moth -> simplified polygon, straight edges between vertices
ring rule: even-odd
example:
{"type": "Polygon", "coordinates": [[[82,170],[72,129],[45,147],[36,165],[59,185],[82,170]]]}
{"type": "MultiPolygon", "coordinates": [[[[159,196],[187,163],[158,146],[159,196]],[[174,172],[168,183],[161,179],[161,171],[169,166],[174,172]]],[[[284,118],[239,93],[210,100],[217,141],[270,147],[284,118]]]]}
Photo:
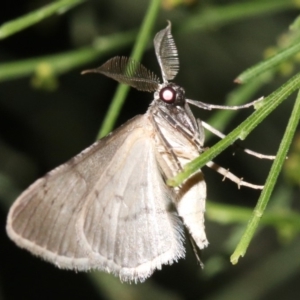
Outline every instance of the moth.
{"type": "MultiPolygon", "coordinates": [[[[111,273],[126,282],[142,282],[157,269],[161,269],[164,264],[170,264],[185,256],[184,237],[185,226],[194,244],[200,249],[207,247],[208,243],[205,231],[204,218],[206,194],[206,185],[202,171],[199,169],[177,188],[171,188],[166,183],[167,179],[173,177],[189,162],[204,152],[204,123],[194,117],[188,103],[205,109],[225,108],[187,99],[183,88],[171,82],[179,71],[179,62],[177,50],[171,31],[171,25],[169,21],[167,27],[157,33],[154,39],[155,53],[161,69],[163,81],[139,63],[129,58],[123,57],[112,58],[99,68],[86,71],[100,73],[142,91],[154,92],[154,98],[146,113],[135,117],[107,136],[96,142],[66,163],[56,168],[34,183],[20,195],[9,210],[6,229],[9,237],[19,246],[63,269],[82,271],[96,269],[111,273]]],[[[257,188],[262,187],[249,184],[241,180],[235,180],[234,175],[219,167],[218,171],[241,184],[257,188]]],[[[231,109],[248,107],[252,103],[231,109]]],[[[210,161],[209,166],[214,167],[210,161]]]]}

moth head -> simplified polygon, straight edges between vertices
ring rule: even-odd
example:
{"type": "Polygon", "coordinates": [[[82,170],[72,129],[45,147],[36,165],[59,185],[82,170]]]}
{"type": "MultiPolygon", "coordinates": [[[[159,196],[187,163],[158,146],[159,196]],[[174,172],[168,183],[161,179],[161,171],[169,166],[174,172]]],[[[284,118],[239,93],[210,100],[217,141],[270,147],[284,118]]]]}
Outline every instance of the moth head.
{"type": "Polygon", "coordinates": [[[168,105],[179,106],[183,106],[185,103],[185,92],[183,88],[173,83],[165,83],[160,86],[160,88],[155,92],[154,96],[155,100],[160,101],[165,104],[168,105]]]}

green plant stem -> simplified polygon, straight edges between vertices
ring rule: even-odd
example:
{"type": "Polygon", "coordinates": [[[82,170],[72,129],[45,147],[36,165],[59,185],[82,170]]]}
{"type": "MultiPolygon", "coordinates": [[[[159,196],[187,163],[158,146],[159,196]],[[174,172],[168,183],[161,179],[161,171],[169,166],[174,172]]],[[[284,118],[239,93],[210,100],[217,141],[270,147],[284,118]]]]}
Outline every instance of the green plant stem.
{"type": "MultiPolygon", "coordinates": [[[[140,61],[142,57],[144,51],[150,38],[159,11],[161,0],[152,0],[144,18],[143,23],[139,32],[137,38],[134,48],[130,57],[137,61],[140,61]]],[[[114,96],[102,125],[97,138],[101,138],[107,134],[112,130],[121,109],[124,103],[129,90],[129,86],[121,84],[119,84],[116,92],[114,96]]]]}
{"type": "Polygon", "coordinates": [[[261,122],[283,101],[293,92],[300,87],[300,74],[297,74],[281,87],[278,89],[265,99],[263,105],[258,109],[242,123],[222,140],[220,141],[210,149],[206,151],[197,158],[185,166],[183,171],[179,173],[174,177],[167,181],[168,185],[173,186],[177,186],[180,184],[192,174],[198,170],[207,163],[229,146],[233,144],[238,138],[245,139],[248,134],[261,122]]]}
{"type": "Polygon", "coordinates": [[[271,57],[248,69],[239,75],[235,80],[235,82],[240,83],[245,83],[257,78],[257,76],[275,67],[284,62],[291,57],[299,53],[300,49],[300,43],[291,46],[281,51],[275,55],[271,57]]]}
{"type": "MultiPolygon", "coordinates": [[[[249,219],[253,211],[252,209],[236,206],[217,203],[209,201],[207,204],[207,216],[209,220],[222,224],[231,224],[236,223],[245,224],[249,219]]],[[[289,227],[293,229],[293,231],[300,231],[300,214],[298,213],[287,210],[285,211],[280,210],[280,211],[275,210],[273,211],[269,211],[264,213],[263,219],[261,220],[262,224],[267,225],[280,229],[279,227],[289,227]]]]}
{"type": "Polygon", "coordinates": [[[135,35],[135,31],[130,31],[130,32],[119,34],[115,34],[110,36],[97,38],[94,42],[92,46],[82,48],[75,50],[62,53],[56,55],[44,56],[36,58],[13,62],[0,64],[0,82],[3,81],[14,79],[30,75],[34,72],[39,64],[44,63],[48,64],[54,74],[61,74],[73,69],[84,64],[86,64],[102,56],[115,50],[128,45],[134,41],[135,35]]]}
{"type": "Polygon", "coordinates": [[[183,22],[177,30],[182,31],[199,30],[208,29],[217,26],[225,25],[233,22],[239,20],[247,18],[264,14],[277,12],[281,12],[286,9],[296,8],[296,2],[292,0],[277,0],[261,1],[263,0],[255,1],[252,0],[247,2],[216,6],[209,6],[206,8],[200,7],[199,13],[194,13],[194,16],[190,17],[187,21],[183,22]]]}
{"type": "MultiPolygon", "coordinates": [[[[53,69],[53,73],[61,74],[70,70],[99,58],[102,52],[101,47],[106,49],[102,50],[106,53],[109,51],[116,51],[122,47],[131,44],[136,36],[136,31],[129,31],[106,37],[97,38],[93,46],[86,47],[72,51],[59,54],[31,59],[22,60],[9,63],[0,64],[0,81],[8,80],[30,75],[36,68],[39,63],[44,62],[49,63],[53,69]],[[103,43],[100,48],[94,45],[103,43]],[[112,47],[114,43],[115,48],[112,47]],[[112,44],[110,42],[114,40],[112,44]]],[[[224,25],[231,22],[253,16],[253,9],[250,10],[246,9],[249,5],[247,2],[238,4],[222,6],[223,7],[209,7],[208,15],[206,10],[201,9],[199,13],[195,13],[193,17],[187,21],[183,20],[180,27],[177,27],[181,33],[181,30],[204,30],[212,27],[224,25]],[[235,13],[231,12],[232,8],[235,13]]],[[[252,6],[256,7],[255,12],[259,13],[274,12],[280,9],[293,7],[292,1],[278,1],[268,1],[264,3],[250,1],[252,6]]],[[[18,19],[5,24],[0,27],[0,34],[12,34],[17,31],[12,31],[4,28],[16,28],[19,26],[13,24],[18,21],[18,19]],[[6,27],[9,23],[10,27],[6,27]]],[[[79,0],[68,1],[64,0],[47,6],[47,11],[53,4],[58,9],[62,3],[80,3],[79,0]]],[[[112,128],[112,125],[106,128],[112,128]]],[[[57,12],[57,9],[52,12],[57,12]]],[[[114,119],[111,124],[114,124],[114,119]]],[[[221,114],[226,112],[219,112],[221,114]]]]}
{"type": "MultiPolygon", "coordinates": [[[[249,99],[253,97],[256,92],[267,82],[271,80],[272,76],[269,71],[268,77],[267,75],[257,77],[257,79],[252,81],[247,84],[239,86],[229,94],[226,98],[224,105],[230,106],[239,105],[246,103],[249,99]]],[[[227,124],[229,124],[232,119],[237,112],[237,110],[218,110],[205,122],[216,128],[223,133],[227,124]]],[[[213,134],[209,131],[206,131],[205,136],[205,141],[207,142],[213,134]]]]}
{"type": "Polygon", "coordinates": [[[63,13],[70,9],[74,6],[84,2],[86,0],[63,0],[59,1],[53,1],[55,2],[44,7],[36,10],[26,15],[16,19],[3,24],[0,28],[0,40],[12,35],[33,25],[52,15],[56,13],[63,13]]]}
{"type": "Polygon", "coordinates": [[[231,257],[231,263],[236,264],[240,256],[244,256],[257,227],[265,209],[269,200],[271,194],[274,188],[276,181],[287,155],[288,150],[292,141],[293,137],[299,122],[300,116],[300,92],[299,92],[289,121],[283,138],[280,145],[276,158],[273,163],[267,179],[266,184],[263,190],[256,206],[253,212],[252,216],[242,237],[237,247],[231,257]]]}
{"type": "MultiPolygon", "coordinates": [[[[300,239],[296,239],[287,247],[283,247],[270,253],[258,261],[247,268],[247,272],[244,272],[243,276],[239,276],[229,282],[220,289],[217,290],[215,294],[205,299],[208,300],[228,300],[237,299],[250,300],[267,299],[272,297],[267,297],[272,293],[273,294],[277,287],[281,286],[289,279],[299,273],[300,257],[299,253],[300,243],[300,239]]],[[[283,296],[283,299],[293,298],[283,296]]],[[[280,297],[273,297],[275,298],[280,299],[280,297]]]]}

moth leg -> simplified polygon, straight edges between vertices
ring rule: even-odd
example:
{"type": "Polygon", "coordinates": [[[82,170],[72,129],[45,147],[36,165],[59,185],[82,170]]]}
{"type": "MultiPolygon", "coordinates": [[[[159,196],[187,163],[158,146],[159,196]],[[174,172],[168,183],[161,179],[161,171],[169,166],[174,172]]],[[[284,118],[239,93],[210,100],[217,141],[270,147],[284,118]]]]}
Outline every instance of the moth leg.
{"type": "MultiPolygon", "coordinates": [[[[248,154],[256,157],[260,159],[265,159],[274,160],[276,156],[262,154],[246,148],[242,146],[235,142],[234,142],[233,146],[237,148],[238,149],[243,149],[241,150],[248,154]]],[[[199,120],[204,128],[211,132],[222,139],[226,137],[223,133],[218,130],[205,122],[199,120]]]]}
{"type": "Polygon", "coordinates": [[[197,246],[195,241],[187,229],[186,232],[186,233],[189,239],[188,239],[192,248],[193,252],[198,263],[203,270],[204,266],[204,265],[202,261],[201,262],[200,254],[201,254],[200,250],[197,246]]]}
{"type": "Polygon", "coordinates": [[[243,181],[243,178],[240,178],[235,175],[224,168],[212,161],[211,161],[206,164],[206,166],[207,166],[224,176],[224,180],[227,178],[234,182],[238,185],[238,188],[240,188],[240,186],[245,186],[249,187],[253,189],[262,189],[265,187],[262,185],[257,185],[249,183],[250,182],[243,181]]]}
{"type": "MultiPolygon", "coordinates": [[[[198,127],[198,131],[200,139],[200,144],[201,142],[202,146],[204,145],[205,137],[205,133],[203,125],[201,120],[199,118],[196,120],[198,127]]],[[[203,149],[205,150],[204,147],[203,149]]]]}

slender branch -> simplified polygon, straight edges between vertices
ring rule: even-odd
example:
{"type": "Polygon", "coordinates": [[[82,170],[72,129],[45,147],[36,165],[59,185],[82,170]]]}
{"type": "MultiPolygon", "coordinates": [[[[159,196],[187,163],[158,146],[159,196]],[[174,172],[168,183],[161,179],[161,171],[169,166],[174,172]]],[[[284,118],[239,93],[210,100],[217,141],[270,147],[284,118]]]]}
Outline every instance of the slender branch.
{"type": "Polygon", "coordinates": [[[100,37],[95,40],[91,46],[84,47],[74,50],[65,52],[55,55],[43,56],[35,58],[0,64],[0,82],[27,76],[32,74],[41,63],[47,64],[51,69],[52,73],[57,75],[65,73],[77,67],[88,63],[106,54],[131,44],[134,40],[136,32],[135,31],[131,31],[120,34],[115,34],[108,36],[100,37]]]}
{"type": "Polygon", "coordinates": [[[262,192],[257,204],[253,212],[246,229],[237,247],[231,257],[232,264],[236,264],[240,256],[244,256],[248,247],[257,228],[260,220],[263,214],[273,190],[281,169],[286,158],[288,150],[291,144],[292,140],[300,119],[300,91],[299,91],[294,107],[285,132],[284,136],[282,140],[278,151],[277,156],[273,163],[266,182],[265,187],[262,192]]]}
{"type": "Polygon", "coordinates": [[[213,6],[207,6],[206,8],[200,7],[199,11],[194,13],[187,21],[182,23],[178,31],[202,30],[233,23],[235,21],[251,17],[256,17],[263,14],[264,15],[277,12],[281,12],[285,10],[289,10],[297,7],[296,1],[292,0],[271,0],[267,1],[250,1],[244,2],[225,5],[213,6]]]}
{"type": "Polygon", "coordinates": [[[21,17],[3,24],[0,28],[0,40],[12,35],[33,25],[52,15],[56,13],[64,13],[73,7],[84,2],[86,0],[60,0],[62,1],[57,1],[27,14],[21,17]]]}
{"type": "Polygon", "coordinates": [[[179,173],[174,177],[168,180],[168,184],[171,186],[177,186],[180,184],[192,174],[211,160],[229,146],[235,142],[238,138],[245,139],[248,134],[263,120],[283,101],[293,92],[300,87],[300,74],[298,74],[293,77],[286,83],[266,98],[262,106],[258,109],[248,118],[222,140],[215,145],[211,148],[202,154],[197,158],[185,166],[183,171],[179,173]]]}
{"type": "MultiPolygon", "coordinates": [[[[130,57],[136,61],[140,61],[144,51],[150,38],[159,11],[161,0],[152,0],[144,18],[143,23],[139,32],[137,38],[134,48],[130,57]]],[[[112,130],[121,109],[124,103],[129,90],[129,86],[120,84],[117,89],[114,96],[100,130],[98,134],[98,139],[108,134],[112,130]]]]}

